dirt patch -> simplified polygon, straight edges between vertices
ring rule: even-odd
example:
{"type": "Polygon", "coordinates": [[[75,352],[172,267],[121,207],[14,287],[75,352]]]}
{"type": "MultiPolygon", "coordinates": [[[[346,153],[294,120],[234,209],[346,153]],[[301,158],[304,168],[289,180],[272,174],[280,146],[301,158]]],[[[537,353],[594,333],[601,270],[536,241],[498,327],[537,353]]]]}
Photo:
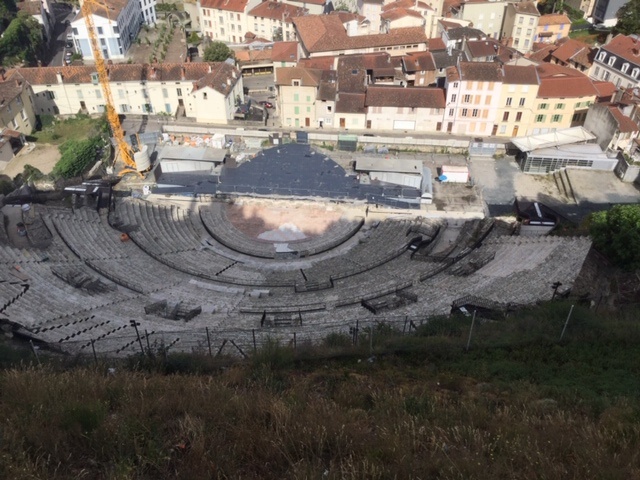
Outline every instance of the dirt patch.
{"type": "Polygon", "coordinates": [[[57,145],[36,145],[35,148],[25,147],[21,150],[17,156],[13,158],[1,173],[13,178],[24,170],[24,166],[28,164],[39,169],[42,173],[47,174],[51,172],[61,156],[57,145]]]}
{"type": "Polygon", "coordinates": [[[297,206],[283,207],[252,204],[231,204],[226,206],[226,216],[236,228],[247,236],[257,239],[272,240],[280,232],[287,238],[282,240],[293,241],[322,235],[336,222],[343,216],[340,212],[319,208],[297,206]],[[297,239],[291,232],[301,233],[305,236],[298,235],[297,239]]]}
{"type": "Polygon", "coordinates": [[[181,63],[185,60],[186,48],[186,41],[183,32],[180,27],[174,27],[163,21],[159,20],[156,27],[144,26],[138,35],[139,43],[134,43],[130,48],[127,55],[132,62],[141,64],[157,62],[164,63],[181,63]]]}

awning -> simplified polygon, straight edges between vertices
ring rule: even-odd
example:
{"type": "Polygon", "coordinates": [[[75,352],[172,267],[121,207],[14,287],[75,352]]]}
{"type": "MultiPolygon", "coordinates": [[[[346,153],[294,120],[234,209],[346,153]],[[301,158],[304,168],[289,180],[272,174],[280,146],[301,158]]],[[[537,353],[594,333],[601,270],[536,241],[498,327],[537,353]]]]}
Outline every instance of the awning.
{"type": "Polygon", "coordinates": [[[577,143],[584,143],[592,141],[596,138],[592,133],[582,127],[574,127],[555,131],[550,133],[520,137],[511,138],[511,143],[522,152],[529,152],[533,150],[577,143]]]}

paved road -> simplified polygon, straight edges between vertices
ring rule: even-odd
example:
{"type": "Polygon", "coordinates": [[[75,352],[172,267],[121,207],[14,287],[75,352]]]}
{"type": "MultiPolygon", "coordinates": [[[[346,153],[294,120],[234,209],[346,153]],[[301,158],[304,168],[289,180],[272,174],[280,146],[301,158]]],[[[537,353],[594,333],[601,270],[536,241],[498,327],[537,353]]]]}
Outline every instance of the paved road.
{"type": "Polygon", "coordinates": [[[51,44],[47,65],[50,66],[58,66],[64,64],[64,56],[66,37],[67,33],[71,33],[71,27],[67,27],[65,23],[66,20],[72,20],[74,17],[73,11],[71,5],[63,3],[53,3],[52,6],[56,19],[55,30],[54,29],[56,39],[51,44]]]}

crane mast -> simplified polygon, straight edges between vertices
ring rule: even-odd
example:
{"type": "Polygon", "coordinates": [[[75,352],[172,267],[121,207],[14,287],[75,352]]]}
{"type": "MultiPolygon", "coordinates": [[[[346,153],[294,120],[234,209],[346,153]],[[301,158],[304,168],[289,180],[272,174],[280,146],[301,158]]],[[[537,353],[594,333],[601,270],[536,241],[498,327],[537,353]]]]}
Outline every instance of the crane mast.
{"type": "Polygon", "coordinates": [[[98,77],[104,96],[107,119],[110,126],[121,158],[126,167],[118,174],[121,176],[128,173],[136,173],[142,177],[143,175],[137,170],[136,165],[131,148],[126,142],[124,138],[124,134],[119,117],[115,109],[109,81],[109,76],[105,61],[101,51],[92,15],[92,6],[97,6],[103,8],[108,13],[109,9],[108,5],[97,0],[84,0],[81,5],[81,9],[85,22],[97,71],[98,77]]]}

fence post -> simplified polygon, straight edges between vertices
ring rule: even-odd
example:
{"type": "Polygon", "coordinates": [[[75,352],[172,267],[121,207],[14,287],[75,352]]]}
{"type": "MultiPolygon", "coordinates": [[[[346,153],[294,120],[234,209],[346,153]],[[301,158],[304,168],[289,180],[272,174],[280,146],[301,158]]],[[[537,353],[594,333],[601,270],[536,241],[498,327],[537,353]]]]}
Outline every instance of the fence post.
{"type": "Polygon", "coordinates": [[[466,351],[468,351],[470,347],[471,339],[476,316],[476,310],[474,310],[472,318],[472,321],[469,333],[468,342],[467,341],[466,351]]]}
{"type": "Polygon", "coordinates": [[[574,305],[571,305],[571,307],[565,323],[560,337],[560,341],[562,341],[564,335],[570,319],[574,308],[574,305]]]}
{"type": "Polygon", "coordinates": [[[258,353],[257,352],[256,340],[255,335],[255,329],[252,329],[252,333],[253,345],[254,354],[258,353]]]}
{"type": "Polygon", "coordinates": [[[142,355],[144,355],[144,351],[141,339],[138,328],[138,325],[140,325],[140,323],[135,321],[136,320],[130,320],[130,325],[134,327],[136,332],[137,338],[141,351],[142,355]]]}
{"type": "Polygon", "coordinates": [[[94,360],[97,367],[98,365],[98,361],[96,352],[95,347],[95,343],[94,339],[91,339],[91,343],[93,354],[94,360]]]}
{"type": "Polygon", "coordinates": [[[208,346],[209,356],[212,357],[212,352],[210,339],[209,330],[207,326],[206,328],[206,332],[207,342],[208,346]]]}
{"type": "Polygon", "coordinates": [[[41,366],[41,363],[36,349],[34,345],[32,340],[29,340],[30,346],[33,353],[36,359],[39,366],[41,366]]]}

